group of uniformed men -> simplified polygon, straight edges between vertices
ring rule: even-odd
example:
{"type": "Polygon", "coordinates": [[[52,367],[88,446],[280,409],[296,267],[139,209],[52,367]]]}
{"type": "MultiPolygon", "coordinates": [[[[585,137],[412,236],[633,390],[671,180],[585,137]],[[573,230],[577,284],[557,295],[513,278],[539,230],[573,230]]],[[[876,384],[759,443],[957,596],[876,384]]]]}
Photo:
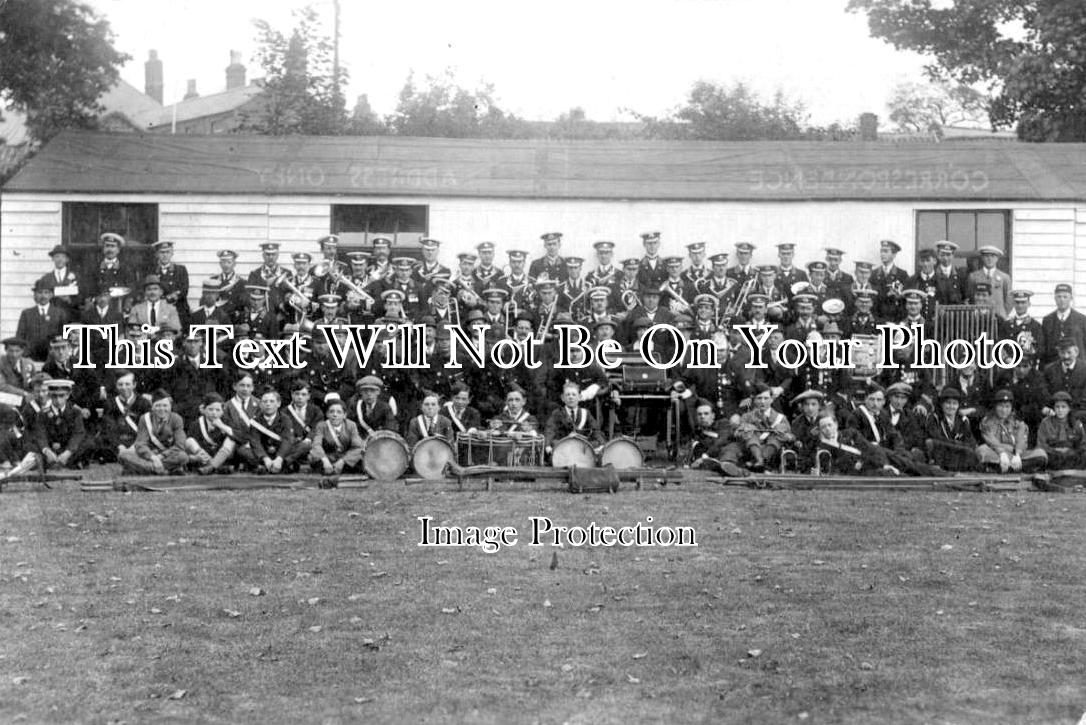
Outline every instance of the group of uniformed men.
{"type": "Polygon", "coordinates": [[[119,461],[131,472],[162,473],[193,469],[205,474],[243,467],[263,472],[295,471],[306,464],[329,475],[359,468],[368,436],[385,429],[412,441],[463,434],[543,437],[547,449],[572,433],[601,444],[611,434],[660,433],[658,416],[638,415],[638,401],[596,363],[582,370],[553,370],[553,345],[542,345],[542,366],[446,368],[451,338],[444,326],[487,327],[487,340],[552,340],[555,325],[577,321],[590,329],[596,341],[614,339],[631,351],[647,329],[669,322],[689,338],[714,340],[720,354],[720,369],[671,368],[661,391],[673,406],[676,439],[692,443],[691,462],[735,473],[785,464],[798,470],[917,474],[988,467],[1005,470],[1086,465],[1086,366],[1076,360],[1086,341],[1086,317],[1073,309],[1070,285],[1055,286],[1056,309],[1039,322],[1029,315],[1031,291],[1013,289],[1009,276],[998,268],[1001,249],[981,247],[979,269],[967,274],[953,262],[957,246],[944,240],[919,253],[919,270],[911,276],[895,264],[900,245],[887,239],[878,244],[879,263],[856,261],[851,275],[842,268],[843,250],[827,248],[824,259],[796,267],[794,243],[776,244],[779,265],[754,265],[754,244],[736,243],[734,265],[725,252],[708,255],[705,242],[687,244],[688,258],[660,255],[660,233],[643,233],[644,255],[615,262],[613,241],[596,241],[594,263],[561,254],[561,233],[542,234],[544,254],[529,263],[527,251],[507,250],[507,265],[496,262],[496,244],[486,241],[459,255],[455,271],[438,262],[440,241],[423,238],[420,259],[393,257],[390,239],[375,238],[370,249],[342,255],[335,234],[319,239],[319,253],[298,252],[282,267],[278,243],[262,244],[263,264],[241,275],[234,250],[219,251],[220,272],[202,283],[198,305],[190,309],[188,272],[173,260],[173,243],[156,241],[154,268],[137,275],[123,258],[124,237],[104,233],[94,278],[80,280],[63,245],[52,249],[53,268],[33,285],[34,305],[21,313],[16,336],[5,340],[0,366],[6,476],[39,467],[77,466],[89,460],[119,461]],[[1017,340],[1026,353],[1023,365],[992,380],[974,368],[957,371],[937,390],[930,370],[901,366],[864,379],[812,364],[790,371],[774,356],[783,341],[870,335],[884,321],[931,326],[937,305],[971,304],[994,319],[999,337],[1017,340]],[[381,344],[368,365],[336,366],[321,327],[376,322],[389,328],[408,322],[425,325],[429,367],[421,370],[386,368],[381,344]],[[201,369],[202,341],[186,333],[195,324],[231,325],[236,338],[277,338],[297,331],[308,340],[305,368],[244,371],[224,356],[223,370],[201,369]],[[60,335],[65,323],[112,325],[127,339],[175,337],[180,350],[169,369],[106,370],[105,341],[92,341],[93,369],[73,367],[77,341],[60,335]],[[739,323],[774,324],[768,370],[747,369],[751,354],[732,327],[739,323]]]}

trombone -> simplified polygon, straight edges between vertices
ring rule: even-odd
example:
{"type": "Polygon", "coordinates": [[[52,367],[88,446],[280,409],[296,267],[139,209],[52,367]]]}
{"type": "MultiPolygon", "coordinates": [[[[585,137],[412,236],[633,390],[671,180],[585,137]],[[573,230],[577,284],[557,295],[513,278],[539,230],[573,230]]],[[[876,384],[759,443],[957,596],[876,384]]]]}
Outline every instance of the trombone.
{"type": "Polygon", "coordinates": [[[757,277],[752,275],[739,289],[736,295],[728,305],[722,307],[721,315],[717,325],[723,325],[739,315],[746,303],[747,298],[754,288],[757,282],[757,277]]]}

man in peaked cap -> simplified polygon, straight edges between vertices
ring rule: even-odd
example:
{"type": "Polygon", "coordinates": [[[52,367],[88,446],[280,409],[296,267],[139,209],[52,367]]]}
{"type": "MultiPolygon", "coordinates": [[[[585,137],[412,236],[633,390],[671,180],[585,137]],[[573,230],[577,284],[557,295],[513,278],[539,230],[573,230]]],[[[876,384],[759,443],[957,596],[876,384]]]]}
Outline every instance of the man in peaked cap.
{"type": "Polygon", "coordinates": [[[989,295],[987,303],[995,314],[1002,320],[1006,317],[1012,306],[1010,295],[1012,285],[1010,276],[997,268],[998,262],[1003,256],[1003,252],[999,248],[989,245],[984,245],[978,250],[982,265],[981,268],[969,274],[966,279],[966,297],[975,303],[976,290],[977,284],[987,284],[989,291],[989,295]]]}
{"type": "Polygon", "coordinates": [[[1010,313],[1002,323],[999,331],[1000,339],[1009,339],[1015,341],[1021,348],[1025,354],[1036,357],[1044,350],[1044,337],[1041,323],[1029,315],[1030,301],[1033,293],[1029,290],[1020,289],[1010,291],[1013,308],[1010,313]]]}
{"type": "Polygon", "coordinates": [[[708,276],[711,272],[710,268],[706,263],[707,246],[705,242],[695,242],[686,245],[690,262],[688,266],[682,272],[683,279],[694,285],[701,279],[708,276]]]}
{"type": "Polygon", "coordinates": [[[846,290],[850,288],[854,282],[853,277],[843,270],[841,266],[845,252],[841,249],[836,247],[829,247],[825,249],[826,271],[826,283],[828,287],[835,291],[846,290]]]}
{"type": "Polygon", "coordinates": [[[236,251],[226,249],[216,252],[220,269],[220,273],[210,278],[220,286],[220,299],[226,307],[226,313],[232,316],[246,305],[247,295],[245,288],[245,280],[236,271],[236,265],[238,256],[236,251]]]}
{"type": "Polygon", "coordinates": [[[270,286],[279,275],[287,271],[278,262],[280,251],[280,244],[275,242],[265,242],[260,245],[262,264],[250,271],[246,281],[247,284],[270,286]]]}
{"type": "Polygon", "coordinates": [[[795,243],[780,243],[776,245],[779,262],[776,268],[776,277],[781,286],[790,293],[791,288],[797,283],[809,281],[806,271],[794,265],[795,243]]]}
{"type": "Polygon", "coordinates": [[[560,283],[565,280],[566,276],[565,260],[559,254],[561,246],[562,236],[561,232],[549,232],[541,235],[544,245],[545,253],[543,257],[533,260],[529,266],[528,275],[537,280],[545,276],[560,283]]]}
{"type": "Polygon", "coordinates": [[[51,404],[35,417],[34,428],[31,434],[37,450],[41,452],[45,469],[59,467],[76,467],[80,465],[88,447],[83,415],[81,411],[70,399],[71,393],[74,383],[69,380],[48,380],[46,384],[51,404]]]}
{"type": "Polygon", "coordinates": [[[756,248],[755,245],[749,242],[740,242],[735,244],[736,254],[736,264],[727,270],[727,276],[735,280],[740,285],[746,284],[750,280],[756,277],[757,271],[755,267],[752,263],[752,255],[756,248]]]}
{"type": "Polygon", "coordinates": [[[936,302],[943,305],[964,303],[966,297],[966,279],[963,269],[955,265],[954,256],[958,249],[958,245],[947,240],[936,241],[934,246],[937,262],[934,272],[936,292],[936,302]]]}
{"type": "Polygon", "coordinates": [[[372,255],[369,264],[367,273],[371,283],[390,278],[393,272],[390,260],[392,241],[386,237],[377,237],[372,240],[372,255]]]}
{"type": "Polygon", "coordinates": [[[711,294],[719,300],[731,290],[737,286],[737,281],[728,274],[728,263],[729,255],[725,253],[718,253],[708,257],[711,264],[710,274],[697,282],[696,289],[699,294],[711,294]]]}
{"type": "Polygon", "coordinates": [[[606,240],[599,240],[593,244],[597,259],[597,266],[586,274],[585,281],[590,287],[605,286],[613,288],[619,284],[623,277],[623,271],[613,264],[614,242],[606,240]]]}
{"type": "Polygon", "coordinates": [[[266,285],[250,284],[246,287],[249,298],[247,305],[238,323],[247,326],[250,336],[260,335],[265,339],[277,339],[281,333],[281,324],[277,314],[270,306],[269,297],[269,289],[266,285]]]}
{"type": "Polygon", "coordinates": [[[640,259],[637,279],[639,287],[643,289],[650,286],[658,289],[668,276],[664,261],[659,255],[661,236],[660,232],[653,231],[641,234],[642,243],[646,254],[640,259]]]}
{"type": "Polygon", "coordinates": [[[475,278],[484,289],[492,287],[501,276],[501,269],[494,263],[496,248],[495,242],[489,241],[477,243],[476,248],[479,258],[478,263],[473,273],[475,278]]]}
{"type": "Polygon", "coordinates": [[[881,319],[897,319],[901,314],[902,294],[909,280],[909,275],[895,264],[896,255],[901,251],[901,246],[893,240],[886,239],[879,241],[879,264],[872,270],[870,282],[877,294],[875,303],[874,314],[881,319]]]}
{"type": "Polygon", "coordinates": [[[166,240],[159,240],[152,244],[155,250],[155,261],[154,274],[159,278],[163,292],[163,299],[176,309],[182,328],[187,328],[190,311],[188,299],[189,289],[189,276],[186,266],[173,263],[174,243],[166,240]]]}
{"type": "Polygon", "coordinates": [[[1041,362],[1048,363],[1056,360],[1058,353],[1058,345],[1061,340],[1070,339],[1074,341],[1080,351],[1086,349],[1086,316],[1073,308],[1073,290],[1070,284],[1062,283],[1056,285],[1054,292],[1055,309],[1043,318],[1042,325],[1044,344],[1041,362]]]}
{"type": "Polygon", "coordinates": [[[63,326],[71,321],[69,313],[52,302],[54,287],[51,276],[37,280],[33,288],[34,305],[21,311],[15,336],[25,340],[28,346],[27,357],[38,362],[44,362],[48,354],[50,340],[61,333],[63,326]]]}
{"type": "Polygon", "coordinates": [[[493,285],[505,289],[509,292],[511,300],[515,302],[518,308],[528,307],[532,303],[534,296],[534,285],[535,281],[525,270],[528,254],[525,250],[512,249],[506,251],[509,261],[509,272],[500,276],[493,285]]]}
{"type": "Polygon", "coordinates": [[[559,293],[563,308],[571,313],[575,318],[581,316],[588,305],[587,292],[589,287],[581,277],[584,261],[581,257],[571,256],[566,258],[566,280],[559,285],[559,293]]]}
{"type": "Polygon", "coordinates": [[[412,277],[421,289],[428,285],[431,278],[435,276],[451,276],[452,271],[438,261],[438,255],[440,248],[441,242],[431,238],[425,238],[420,241],[422,256],[421,262],[415,266],[412,277]]]}
{"type": "Polygon", "coordinates": [[[121,260],[121,253],[126,241],[121,235],[113,233],[104,233],[99,238],[101,258],[95,272],[91,292],[117,287],[131,288],[136,286],[137,278],[136,270],[121,260]]]}

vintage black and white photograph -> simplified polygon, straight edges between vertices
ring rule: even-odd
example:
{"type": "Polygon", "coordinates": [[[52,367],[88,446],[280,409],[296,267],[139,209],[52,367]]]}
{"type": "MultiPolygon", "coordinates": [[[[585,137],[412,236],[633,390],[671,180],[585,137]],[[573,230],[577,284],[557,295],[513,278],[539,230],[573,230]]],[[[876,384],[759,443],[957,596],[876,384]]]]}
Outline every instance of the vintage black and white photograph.
{"type": "Polygon", "coordinates": [[[1086,293],[1086,4],[1080,0],[555,0],[549,3],[317,0],[0,0],[0,723],[55,723],[1086,723],[1086,360],[1086,316],[1075,308],[1086,293]]]}

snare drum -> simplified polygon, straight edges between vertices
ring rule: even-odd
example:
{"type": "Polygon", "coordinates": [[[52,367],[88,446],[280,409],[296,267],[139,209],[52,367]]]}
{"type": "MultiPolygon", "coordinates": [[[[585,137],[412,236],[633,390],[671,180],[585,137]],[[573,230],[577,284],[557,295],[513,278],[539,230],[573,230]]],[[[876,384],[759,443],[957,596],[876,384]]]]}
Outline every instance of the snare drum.
{"type": "Polygon", "coordinates": [[[444,477],[445,468],[448,463],[455,462],[455,455],[452,447],[446,439],[439,437],[428,437],[418,441],[412,449],[411,456],[413,469],[421,477],[427,479],[439,479],[444,477]]]}
{"type": "Polygon", "coordinates": [[[590,468],[595,467],[595,454],[591,444],[588,439],[580,435],[572,434],[558,441],[553,445],[552,456],[552,467],[566,467],[575,465],[579,468],[590,468]]]}
{"type": "Polygon", "coordinates": [[[604,446],[599,460],[602,466],[610,465],[619,470],[626,469],[641,468],[643,464],[643,453],[634,440],[627,437],[620,436],[608,441],[604,446]]]}
{"type": "Polygon", "coordinates": [[[373,478],[379,480],[395,480],[402,477],[408,466],[409,458],[408,447],[404,439],[394,432],[379,429],[366,438],[363,456],[363,469],[373,478]]]}

